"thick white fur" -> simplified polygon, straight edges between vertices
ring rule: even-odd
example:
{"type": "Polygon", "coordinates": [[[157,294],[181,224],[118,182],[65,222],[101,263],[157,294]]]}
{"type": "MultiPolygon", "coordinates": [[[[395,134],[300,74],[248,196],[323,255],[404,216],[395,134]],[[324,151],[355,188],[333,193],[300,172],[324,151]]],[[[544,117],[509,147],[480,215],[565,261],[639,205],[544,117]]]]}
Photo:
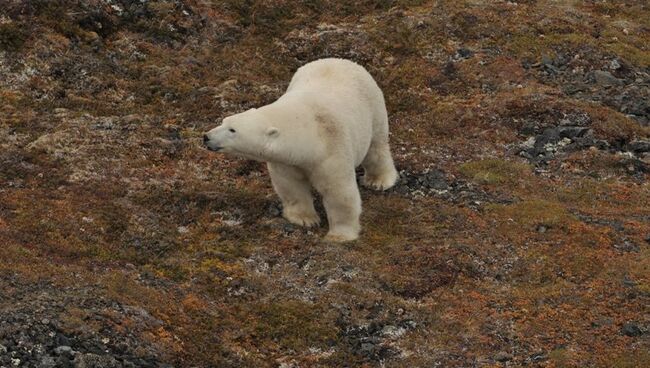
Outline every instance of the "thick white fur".
{"type": "Polygon", "coordinates": [[[285,94],[271,104],[225,118],[222,125],[208,132],[205,137],[207,148],[267,162],[273,186],[283,204],[283,216],[289,221],[298,225],[311,226],[318,224],[320,219],[313,207],[312,186],[322,195],[330,229],[325,239],[333,241],[350,241],[358,238],[360,227],[361,202],[355,176],[355,167],[361,165],[365,172],[363,184],[382,191],[393,186],[398,178],[388,145],[388,121],[383,94],[369,73],[362,67],[350,61],[341,59],[322,59],[305,65],[296,71],[285,94]]]}

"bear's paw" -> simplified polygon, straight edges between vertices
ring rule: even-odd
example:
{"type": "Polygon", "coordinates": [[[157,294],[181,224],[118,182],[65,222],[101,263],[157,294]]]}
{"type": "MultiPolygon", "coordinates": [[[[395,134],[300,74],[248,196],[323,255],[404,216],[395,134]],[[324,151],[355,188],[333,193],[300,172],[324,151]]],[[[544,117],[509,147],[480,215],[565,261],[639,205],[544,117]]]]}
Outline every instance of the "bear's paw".
{"type": "Polygon", "coordinates": [[[288,221],[293,224],[306,227],[311,227],[316,226],[320,224],[320,218],[315,211],[299,211],[287,209],[283,211],[283,217],[288,221]]]}

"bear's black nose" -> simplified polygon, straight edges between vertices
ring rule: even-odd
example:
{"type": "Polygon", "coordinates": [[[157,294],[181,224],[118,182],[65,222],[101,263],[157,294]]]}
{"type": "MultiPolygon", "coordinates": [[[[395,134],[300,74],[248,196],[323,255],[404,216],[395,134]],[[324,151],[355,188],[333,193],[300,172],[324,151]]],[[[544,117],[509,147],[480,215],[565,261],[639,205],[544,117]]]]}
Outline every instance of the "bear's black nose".
{"type": "Polygon", "coordinates": [[[203,142],[204,144],[208,142],[209,141],[209,137],[206,135],[204,135],[203,138],[203,142]]]}

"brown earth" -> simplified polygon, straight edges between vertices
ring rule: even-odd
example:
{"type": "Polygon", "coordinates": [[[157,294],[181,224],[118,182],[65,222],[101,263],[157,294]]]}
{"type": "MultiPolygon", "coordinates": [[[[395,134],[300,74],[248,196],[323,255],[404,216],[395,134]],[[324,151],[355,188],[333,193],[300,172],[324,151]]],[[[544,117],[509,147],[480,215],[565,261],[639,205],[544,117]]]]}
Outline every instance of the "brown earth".
{"type": "Polygon", "coordinates": [[[1,0],[0,9],[0,366],[41,367],[521,367],[650,367],[650,5],[644,0],[608,1],[294,0],[155,1],[141,0],[1,0]],[[345,246],[321,243],[326,227],[306,230],[285,223],[264,165],[223,157],[202,149],[199,138],[225,116],[271,102],[282,94],[293,72],[305,62],[325,57],[345,57],[361,63],[374,75],[387,97],[395,159],[402,178],[396,188],[383,194],[363,189],[362,239],[345,246]]]}

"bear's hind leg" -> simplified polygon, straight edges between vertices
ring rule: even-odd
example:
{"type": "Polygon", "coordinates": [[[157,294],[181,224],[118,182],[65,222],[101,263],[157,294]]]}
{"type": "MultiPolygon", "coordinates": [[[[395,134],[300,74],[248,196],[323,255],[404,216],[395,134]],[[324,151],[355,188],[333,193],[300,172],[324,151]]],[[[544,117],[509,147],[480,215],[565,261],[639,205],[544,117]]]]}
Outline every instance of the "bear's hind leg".
{"type": "Polygon", "coordinates": [[[314,208],[311,187],[307,177],[301,171],[294,167],[286,165],[274,163],[268,163],[267,166],[270,174],[273,187],[280,198],[283,206],[282,214],[285,219],[292,223],[297,225],[311,227],[320,223],[320,219],[314,208]]]}
{"type": "Polygon", "coordinates": [[[389,146],[387,142],[379,142],[373,141],[361,165],[364,169],[363,184],[365,186],[377,190],[385,190],[393,186],[396,182],[398,178],[398,174],[395,168],[390,151],[389,146]]]}

